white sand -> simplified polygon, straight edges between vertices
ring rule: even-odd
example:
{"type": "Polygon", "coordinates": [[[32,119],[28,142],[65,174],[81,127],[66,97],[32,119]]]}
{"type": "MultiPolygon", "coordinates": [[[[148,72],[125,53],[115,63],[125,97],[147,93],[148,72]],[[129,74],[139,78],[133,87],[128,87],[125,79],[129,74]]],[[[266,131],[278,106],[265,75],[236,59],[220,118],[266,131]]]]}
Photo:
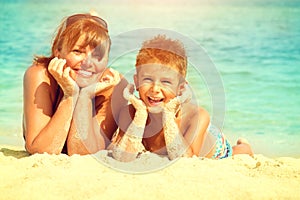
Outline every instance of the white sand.
{"type": "Polygon", "coordinates": [[[70,157],[66,155],[60,155],[38,154],[30,156],[20,147],[0,145],[0,199],[126,199],[244,199],[300,199],[300,159],[287,157],[272,159],[259,154],[253,157],[243,155],[221,160],[214,160],[194,158],[182,158],[171,164],[167,160],[151,154],[147,154],[132,163],[120,163],[107,156],[106,150],[95,155],[105,161],[107,165],[91,156],[83,156],[75,155],[70,157]],[[138,174],[126,173],[107,167],[112,166],[125,171],[138,172],[138,174]],[[164,169],[156,169],[160,166],[164,169]]]}

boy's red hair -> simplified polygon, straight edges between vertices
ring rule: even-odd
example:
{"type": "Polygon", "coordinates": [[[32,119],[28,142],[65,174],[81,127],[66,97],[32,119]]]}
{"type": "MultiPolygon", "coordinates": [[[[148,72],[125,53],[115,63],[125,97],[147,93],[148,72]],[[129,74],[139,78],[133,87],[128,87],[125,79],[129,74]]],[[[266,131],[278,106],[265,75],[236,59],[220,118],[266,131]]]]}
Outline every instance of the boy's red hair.
{"type": "Polygon", "coordinates": [[[176,40],[169,39],[164,35],[158,35],[152,39],[145,41],[140,49],[136,59],[136,67],[147,64],[149,64],[153,63],[165,65],[176,70],[180,73],[180,75],[184,77],[186,76],[187,66],[187,58],[185,50],[183,45],[180,41],[176,40]]]}

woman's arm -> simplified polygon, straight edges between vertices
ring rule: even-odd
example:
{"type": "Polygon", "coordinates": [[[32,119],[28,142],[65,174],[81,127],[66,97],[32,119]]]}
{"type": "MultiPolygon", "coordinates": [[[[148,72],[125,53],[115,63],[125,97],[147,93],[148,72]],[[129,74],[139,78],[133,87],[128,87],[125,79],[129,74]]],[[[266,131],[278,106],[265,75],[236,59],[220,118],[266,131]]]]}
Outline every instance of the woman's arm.
{"type": "Polygon", "coordinates": [[[106,99],[111,98],[111,92],[107,90],[109,90],[120,82],[120,76],[117,71],[112,71],[112,74],[104,76],[101,81],[97,83],[81,89],[76,106],[74,113],[71,129],[68,138],[68,152],[70,155],[75,154],[88,154],[95,153],[100,150],[105,149],[106,145],[105,140],[105,134],[104,132],[112,128],[107,128],[115,123],[110,110],[107,104],[111,102],[106,99]],[[107,100],[101,101],[101,105],[97,106],[95,100],[97,96],[101,96],[107,100]],[[103,122],[110,120],[110,124],[106,124],[105,130],[101,130],[103,122]]]}
{"type": "MultiPolygon", "coordinates": [[[[78,95],[75,90],[72,90],[72,86],[70,86],[70,93],[64,96],[58,106],[57,110],[53,110],[57,84],[48,72],[44,66],[38,65],[33,65],[25,72],[23,85],[24,93],[24,133],[26,141],[25,145],[28,152],[32,154],[37,153],[44,153],[44,152],[57,154],[61,153],[63,147],[67,137],[69,130],[73,112],[78,95]]],[[[61,67],[64,63],[59,62],[54,65],[61,67]]]]}

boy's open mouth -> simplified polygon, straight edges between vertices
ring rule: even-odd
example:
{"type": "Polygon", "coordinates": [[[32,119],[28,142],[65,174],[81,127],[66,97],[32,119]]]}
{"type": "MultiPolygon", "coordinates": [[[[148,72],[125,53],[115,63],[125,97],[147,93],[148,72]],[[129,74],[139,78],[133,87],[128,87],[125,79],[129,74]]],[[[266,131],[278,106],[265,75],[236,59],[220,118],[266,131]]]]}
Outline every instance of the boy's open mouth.
{"type": "Polygon", "coordinates": [[[164,98],[152,97],[148,97],[148,102],[152,105],[154,106],[160,104],[162,101],[163,103],[164,98]]]}

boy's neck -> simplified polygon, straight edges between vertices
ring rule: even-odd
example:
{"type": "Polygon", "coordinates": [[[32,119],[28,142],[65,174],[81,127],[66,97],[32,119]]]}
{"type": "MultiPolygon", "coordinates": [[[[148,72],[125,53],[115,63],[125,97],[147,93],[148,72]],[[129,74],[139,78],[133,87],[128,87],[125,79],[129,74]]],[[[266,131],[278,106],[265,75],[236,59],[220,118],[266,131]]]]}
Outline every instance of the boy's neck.
{"type": "Polygon", "coordinates": [[[149,119],[149,123],[157,123],[161,122],[162,118],[162,112],[158,113],[148,113],[148,118],[147,123],[148,121],[149,119]]]}

